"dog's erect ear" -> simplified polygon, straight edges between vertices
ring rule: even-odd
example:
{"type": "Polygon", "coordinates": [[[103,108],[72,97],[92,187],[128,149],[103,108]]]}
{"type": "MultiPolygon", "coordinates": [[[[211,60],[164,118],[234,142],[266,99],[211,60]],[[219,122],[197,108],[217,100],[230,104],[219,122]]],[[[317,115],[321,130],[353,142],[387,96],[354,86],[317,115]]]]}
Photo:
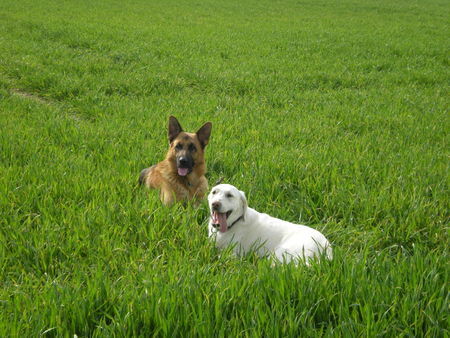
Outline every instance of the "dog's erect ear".
{"type": "Polygon", "coordinates": [[[202,148],[205,148],[209,141],[210,133],[211,135],[212,123],[210,122],[206,122],[196,133],[198,138],[201,144],[202,148]]]}
{"type": "Polygon", "coordinates": [[[244,221],[245,219],[245,217],[248,205],[246,197],[244,192],[243,191],[239,191],[240,193],[241,202],[242,202],[243,215],[242,217],[244,221]]]}
{"type": "Polygon", "coordinates": [[[169,116],[168,134],[169,141],[171,144],[173,140],[177,137],[179,133],[183,131],[183,130],[177,119],[173,116],[169,116]]]}

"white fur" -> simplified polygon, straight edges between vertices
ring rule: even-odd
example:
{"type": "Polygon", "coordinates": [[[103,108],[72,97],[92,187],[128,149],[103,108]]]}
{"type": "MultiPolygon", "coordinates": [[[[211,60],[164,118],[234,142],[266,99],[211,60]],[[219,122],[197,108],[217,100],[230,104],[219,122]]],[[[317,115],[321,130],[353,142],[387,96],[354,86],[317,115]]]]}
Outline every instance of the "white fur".
{"type": "Polygon", "coordinates": [[[220,250],[232,244],[234,253],[238,255],[242,255],[254,250],[260,257],[271,256],[282,262],[296,261],[304,259],[307,264],[308,260],[319,256],[323,253],[328,259],[332,259],[332,250],[330,244],[323,234],[316,230],[304,225],[298,225],[272,217],[248,207],[245,194],[232,185],[226,184],[221,184],[212,188],[207,200],[212,213],[212,203],[221,203],[218,211],[223,213],[232,211],[227,220],[228,228],[234,221],[239,220],[223,234],[212,225],[211,217],[209,223],[209,236],[215,239],[216,245],[220,250]],[[238,220],[242,215],[243,219],[238,220]]]}

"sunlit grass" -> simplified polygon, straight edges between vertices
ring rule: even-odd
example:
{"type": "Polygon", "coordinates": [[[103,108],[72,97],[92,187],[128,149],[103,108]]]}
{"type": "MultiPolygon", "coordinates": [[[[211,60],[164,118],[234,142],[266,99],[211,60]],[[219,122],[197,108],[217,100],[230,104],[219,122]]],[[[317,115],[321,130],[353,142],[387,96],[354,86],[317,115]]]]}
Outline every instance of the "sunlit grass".
{"type": "Polygon", "coordinates": [[[261,1],[227,2],[211,0],[205,2],[177,1],[90,2],[4,1],[0,6],[0,260],[0,336],[70,335],[287,336],[335,335],[340,336],[448,336],[448,142],[449,120],[448,3],[444,1],[261,1]],[[166,129],[168,115],[176,115],[185,129],[192,132],[208,120],[213,122],[212,139],[207,148],[208,177],[211,184],[221,177],[245,191],[251,207],[289,221],[307,224],[322,231],[333,244],[335,259],[310,267],[278,266],[252,256],[236,259],[227,252],[219,254],[207,237],[207,205],[163,208],[156,192],[137,187],[139,170],[162,159],[167,148],[166,129]]]}

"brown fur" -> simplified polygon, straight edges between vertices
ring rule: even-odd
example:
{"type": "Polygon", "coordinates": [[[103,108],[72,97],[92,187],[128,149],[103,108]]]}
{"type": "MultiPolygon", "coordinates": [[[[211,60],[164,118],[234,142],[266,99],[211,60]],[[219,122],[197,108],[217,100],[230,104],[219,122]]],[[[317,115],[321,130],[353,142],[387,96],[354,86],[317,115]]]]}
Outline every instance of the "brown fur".
{"type": "Polygon", "coordinates": [[[171,116],[169,120],[168,134],[169,138],[169,149],[164,160],[157,164],[143,170],[140,175],[139,182],[150,188],[159,189],[161,202],[166,205],[170,205],[178,201],[195,200],[197,201],[203,198],[208,189],[208,183],[205,176],[206,170],[206,165],[204,157],[204,152],[205,148],[208,143],[212,126],[210,122],[205,123],[196,133],[192,133],[184,132],[181,126],[175,117],[171,116]],[[179,162],[180,157],[188,158],[194,164],[189,169],[189,173],[185,176],[180,176],[178,172],[179,162]]]}

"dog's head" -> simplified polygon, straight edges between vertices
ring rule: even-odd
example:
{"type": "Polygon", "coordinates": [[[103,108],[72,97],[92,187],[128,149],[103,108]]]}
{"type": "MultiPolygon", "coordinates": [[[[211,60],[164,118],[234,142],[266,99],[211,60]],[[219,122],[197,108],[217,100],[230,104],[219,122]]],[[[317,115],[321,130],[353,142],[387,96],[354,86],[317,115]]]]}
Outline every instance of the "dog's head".
{"type": "Polygon", "coordinates": [[[239,220],[244,220],[247,209],[247,201],[244,193],[233,186],[228,184],[219,184],[211,189],[211,191],[208,196],[208,201],[211,212],[211,222],[215,228],[218,228],[220,232],[224,233],[235,224],[239,220]]]}
{"type": "Polygon", "coordinates": [[[180,124],[176,118],[171,115],[169,119],[168,134],[170,148],[168,156],[174,160],[176,164],[178,175],[183,176],[190,174],[197,163],[204,163],[204,149],[208,143],[212,127],[211,121],[206,123],[195,133],[184,132],[180,124]]]}

